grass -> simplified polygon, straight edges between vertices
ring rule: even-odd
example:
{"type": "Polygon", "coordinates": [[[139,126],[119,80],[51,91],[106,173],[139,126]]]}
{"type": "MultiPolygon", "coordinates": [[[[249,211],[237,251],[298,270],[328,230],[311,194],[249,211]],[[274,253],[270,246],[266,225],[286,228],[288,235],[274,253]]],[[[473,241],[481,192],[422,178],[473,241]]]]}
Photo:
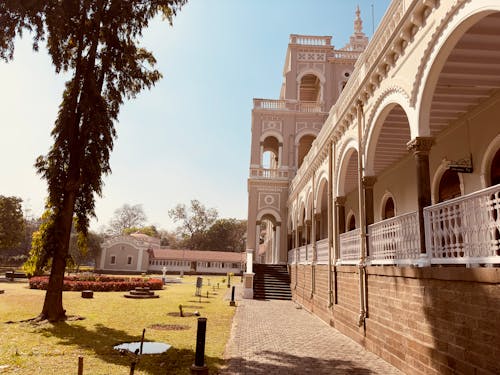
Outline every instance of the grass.
{"type": "Polygon", "coordinates": [[[202,317],[207,317],[205,361],[211,374],[217,373],[223,362],[223,354],[229,335],[234,309],[224,297],[228,290],[219,277],[212,276],[204,277],[204,285],[209,278],[213,284],[220,283],[220,289],[205,285],[202,290],[202,298],[194,297],[196,277],[185,276],[182,284],[168,284],[162,291],[155,291],[161,298],[138,300],[123,298],[124,292],[94,292],[94,299],[83,299],[80,292],[64,292],[63,303],[68,315],[82,316],[84,320],[68,321],[54,324],[48,323],[36,325],[19,321],[37,316],[42,308],[45,291],[29,289],[27,283],[0,283],[0,288],[6,291],[0,295],[0,374],[77,374],[78,356],[84,356],[84,375],[129,374],[131,359],[118,353],[112,346],[125,342],[141,341],[142,329],[146,328],[145,341],[156,341],[168,343],[173,346],[167,353],[155,355],[144,355],[136,367],[135,374],[190,374],[189,368],[194,362],[196,342],[197,316],[179,317],[168,313],[179,312],[179,304],[185,305],[184,312],[199,311],[202,317]],[[188,326],[183,330],[160,330],[149,328],[154,325],[177,325],[188,326]],[[7,324],[8,320],[16,322],[7,324]]]}

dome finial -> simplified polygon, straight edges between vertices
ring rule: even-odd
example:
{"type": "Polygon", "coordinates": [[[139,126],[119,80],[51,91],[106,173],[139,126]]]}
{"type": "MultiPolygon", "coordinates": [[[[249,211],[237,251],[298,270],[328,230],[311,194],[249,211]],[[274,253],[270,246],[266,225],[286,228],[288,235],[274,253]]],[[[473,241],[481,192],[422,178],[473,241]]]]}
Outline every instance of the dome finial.
{"type": "Polygon", "coordinates": [[[358,3],[357,8],[355,14],[356,14],[356,18],[354,22],[354,31],[357,33],[361,33],[363,28],[362,24],[362,20],[360,16],[360,10],[359,5],[358,3]]]}

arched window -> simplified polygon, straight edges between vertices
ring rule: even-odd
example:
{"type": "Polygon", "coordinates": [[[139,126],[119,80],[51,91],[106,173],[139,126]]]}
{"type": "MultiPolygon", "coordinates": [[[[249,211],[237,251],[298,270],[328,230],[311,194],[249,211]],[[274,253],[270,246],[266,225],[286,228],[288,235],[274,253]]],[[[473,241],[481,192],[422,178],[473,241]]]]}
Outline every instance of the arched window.
{"type": "Polygon", "coordinates": [[[275,169],[279,167],[279,151],[280,145],[278,140],[273,136],[268,136],[262,144],[262,149],[263,153],[262,158],[262,167],[269,169],[275,169]]]}
{"type": "Polygon", "coordinates": [[[392,197],[388,197],[386,201],[385,202],[382,214],[382,218],[383,220],[394,217],[395,215],[395,206],[392,197]]]}
{"type": "Polygon", "coordinates": [[[311,135],[306,135],[301,138],[300,139],[298,147],[298,169],[301,166],[305,157],[311,148],[312,144],[315,139],[315,136],[311,135]]]}
{"type": "Polygon", "coordinates": [[[303,101],[316,102],[320,101],[321,84],[319,78],[312,74],[306,74],[301,78],[299,94],[299,100],[303,101]]]}
{"type": "Polygon", "coordinates": [[[347,225],[347,231],[350,231],[356,229],[356,224],[355,215],[352,214],[349,218],[347,225]]]}
{"type": "Polygon", "coordinates": [[[457,197],[461,195],[460,180],[457,172],[450,170],[446,170],[442,176],[439,185],[439,202],[441,202],[457,197]]]}
{"type": "Polygon", "coordinates": [[[493,158],[490,170],[490,176],[491,186],[495,185],[500,184],[500,150],[498,150],[493,158]]]}

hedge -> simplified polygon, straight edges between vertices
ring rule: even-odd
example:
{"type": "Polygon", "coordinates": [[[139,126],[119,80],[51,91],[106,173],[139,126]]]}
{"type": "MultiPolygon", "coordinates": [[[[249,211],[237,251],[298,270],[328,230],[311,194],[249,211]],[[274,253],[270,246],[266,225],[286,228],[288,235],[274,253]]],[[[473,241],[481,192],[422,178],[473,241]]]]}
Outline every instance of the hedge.
{"type": "MultiPolygon", "coordinates": [[[[101,291],[128,291],[136,288],[137,287],[148,287],[152,290],[161,290],[163,286],[162,280],[157,279],[118,277],[98,276],[70,276],[64,278],[64,282],[63,291],[80,291],[84,290],[101,291]]],[[[31,289],[36,289],[47,290],[49,278],[48,276],[36,276],[29,279],[29,285],[31,289]]]]}

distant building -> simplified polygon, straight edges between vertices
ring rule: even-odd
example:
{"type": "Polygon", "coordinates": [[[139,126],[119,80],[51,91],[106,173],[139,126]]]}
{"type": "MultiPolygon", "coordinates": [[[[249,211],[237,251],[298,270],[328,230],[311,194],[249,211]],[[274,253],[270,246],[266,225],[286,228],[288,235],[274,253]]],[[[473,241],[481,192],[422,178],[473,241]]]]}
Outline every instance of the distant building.
{"type": "Polygon", "coordinates": [[[224,274],[229,273],[240,274],[244,268],[245,254],[232,252],[169,249],[160,247],[160,240],[143,234],[134,233],[128,236],[116,236],[105,241],[102,247],[102,251],[96,264],[96,270],[101,272],[140,273],[154,272],[160,274],[165,266],[168,273],[180,273],[217,274],[224,274]]]}

